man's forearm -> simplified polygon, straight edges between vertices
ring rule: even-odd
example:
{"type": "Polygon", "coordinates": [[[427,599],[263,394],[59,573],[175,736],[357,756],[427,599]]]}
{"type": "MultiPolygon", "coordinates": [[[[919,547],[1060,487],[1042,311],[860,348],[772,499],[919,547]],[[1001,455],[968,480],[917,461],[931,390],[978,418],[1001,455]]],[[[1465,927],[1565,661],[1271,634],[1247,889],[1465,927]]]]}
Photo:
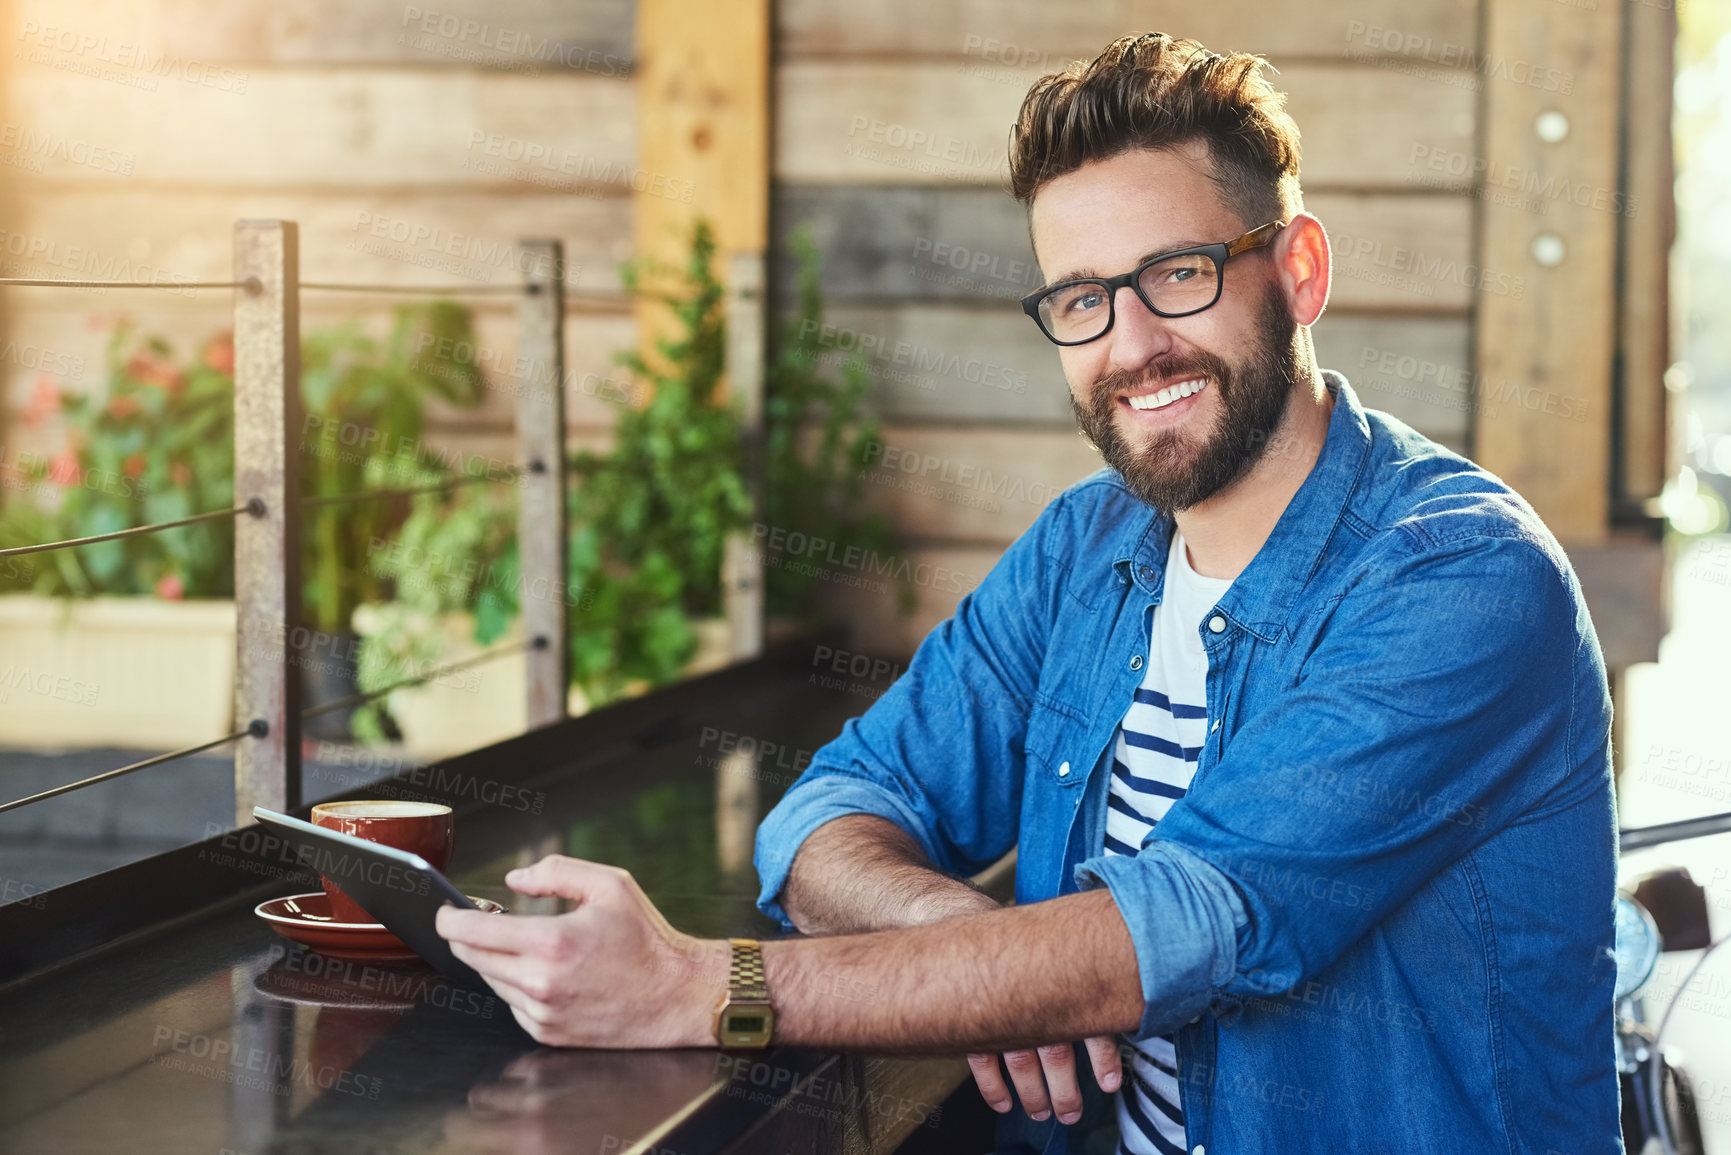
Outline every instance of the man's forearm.
{"type": "Polygon", "coordinates": [[[1100,889],[1021,907],[992,910],[905,929],[838,937],[773,941],[764,945],[768,982],[777,1002],[777,1041],[804,1046],[945,1052],[1008,1050],[1136,1029],[1145,1006],[1131,935],[1108,890],[1100,889]]]}
{"type": "Polygon", "coordinates": [[[856,814],[834,819],[812,833],[798,851],[781,894],[782,906],[798,930],[807,935],[857,934],[929,923],[963,914],[995,909],[998,903],[961,880],[935,870],[911,835],[888,820],[872,815],[856,814]]]}

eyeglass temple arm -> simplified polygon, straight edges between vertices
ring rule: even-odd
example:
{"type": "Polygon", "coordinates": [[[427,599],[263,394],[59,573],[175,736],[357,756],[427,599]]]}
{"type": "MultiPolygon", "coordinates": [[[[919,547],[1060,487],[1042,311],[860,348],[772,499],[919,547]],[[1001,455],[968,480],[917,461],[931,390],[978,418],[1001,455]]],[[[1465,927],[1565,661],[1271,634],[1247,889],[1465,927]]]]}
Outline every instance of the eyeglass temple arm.
{"type": "Polygon", "coordinates": [[[1285,223],[1276,221],[1266,224],[1242,236],[1228,248],[1228,255],[1234,255],[1266,243],[1281,229],[1285,227],[1285,223]]]}

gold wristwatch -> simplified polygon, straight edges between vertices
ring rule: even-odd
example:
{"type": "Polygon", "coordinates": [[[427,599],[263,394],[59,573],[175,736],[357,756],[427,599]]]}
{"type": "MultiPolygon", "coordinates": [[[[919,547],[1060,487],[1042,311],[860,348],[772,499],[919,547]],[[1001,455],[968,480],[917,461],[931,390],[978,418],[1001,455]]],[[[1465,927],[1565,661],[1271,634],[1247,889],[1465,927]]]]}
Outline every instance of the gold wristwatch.
{"type": "Polygon", "coordinates": [[[727,991],[716,1013],[715,1033],[718,1046],[725,1048],[761,1048],[769,1045],[774,1029],[775,1011],[769,995],[761,945],[757,940],[734,938],[729,940],[732,949],[727,991]]]}

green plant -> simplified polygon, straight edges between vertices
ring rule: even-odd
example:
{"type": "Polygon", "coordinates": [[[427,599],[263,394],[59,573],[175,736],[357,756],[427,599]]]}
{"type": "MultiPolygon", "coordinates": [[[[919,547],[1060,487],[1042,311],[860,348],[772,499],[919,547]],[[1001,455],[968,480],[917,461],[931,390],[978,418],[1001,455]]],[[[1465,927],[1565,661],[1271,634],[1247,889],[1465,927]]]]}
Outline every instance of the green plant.
{"type": "MultiPolygon", "coordinates": [[[[51,458],[30,460],[22,471],[27,493],[8,503],[1,535],[9,545],[99,535],[225,507],[232,503],[232,346],[225,335],[207,342],[195,360],[179,366],[170,345],[160,337],[137,338],[129,324],[118,324],[107,345],[107,390],[101,399],[58,390],[50,379],[40,379],[25,424],[39,425],[55,412],[62,414],[68,446],[51,458]],[[44,510],[30,498],[47,492],[58,500],[44,510]]],[[[31,570],[29,585],[40,593],[66,596],[157,594],[165,598],[231,596],[233,588],[233,528],[228,520],[44,553],[31,570]]]]}
{"type": "Polygon", "coordinates": [[[720,566],[728,534],[749,526],[752,507],[744,476],[744,446],[738,409],[717,396],[726,361],[724,290],[713,271],[715,244],[707,223],[696,223],[689,258],[680,273],[667,279],[668,270],[627,265],[624,278],[628,290],[669,307],[675,320],[675,334],[657,342],[653,361],[632,350],[616,359],[651,387],[648,404],[621,414],[611,449],[604,453],[582,451],[572,455],[571,583],[593,598],[571,635],[572,678],[600,701],[616,695],[635,680],[658,684],[675,676],[697,647],[689,619],[719,613],[721,606],[720,566]]]}
{"type": "MultiPolygon", "coordinates": [[[[371,489],[401,489],[433,483],[451,475],[442,455],[422,440],[424,403],[434,396],[462,409],[477,406],[485,390],[476,360],[449,357],[448,350],[475,347],[469,310],[452,302],[436,301],[397,309],[388,336],[381,342],[369,336],[354,322],[309,335],[302,343],[303,434],[301,440],[301,491],[308,499],[335,498],[371,489]]],[[[355,607],[384,598],[388,586],[371,557],[382,540],[408,515],[407,498],[383,498],[310,505],[303,521],[303,619],[328,634],[348,630],[355,607]]]]}
{"type": "MultiPolygon", "coordinates": [[[[614,699],[635,683],[659,684],[675,677],[697,648],[690,620],[719,612],[721,559],[728,534],[748,526],[751,506],[743,475],[743,444],[737,411],[717,396],[725,360],[724,290],[712,272],[714,241],[706,224],[694,230],[690,259],[681,270],[658,270],[654,288],[640,266],[626,266],[625,283],[632,292],[670,307],[676,333],[659,343],[654,363],[632,351],[616,358],[654,391],[646,406],[622,412],[607,452],[581,451],[569,455],[567,500],[571,679],[593,703],[614,699]]],[[[362,687],[373,691],[400,679],[404,668],[436,657],[443,642],[427,625],[450,611],[474,613],[476,641],[496,640],[519,610],[513,509],[466,490],[419,498],[392,546],[381,552],[385,571],[395,582],[402,608],[377,611],[378,634],[362,643],[362,687]],[[424,558],[462,559],[466,580],[427,580],[424,558]]]]}
{"type": "MultiPolygon", "coordinates": [[[[624,282],[634,294],[668,305],[676,324],[652,361],[632,352],[616,358],[652,389],[646,406],[622,412],[610,449],[570,454],[567,493],[571,678],[592,703],[606,702],[634,685],[663,683],[677,677],[697,646],[692,621],[721,611],[721,561],[728,536],[752,527],[743,433],[737,411],[717,396],[725,362],[724,290],[712,271],[716,245],[701,221],[693,231],[689,258],[679,270],[626,265],[624,282]]],[[[895,545],[884,517],[861,511],[865,474],[881,432],[862,404],[872,380],[863,362],[851,358],[833,374],[825,360],[818,255],[808,229],[800,228],[792,241],[799,266],[799,308],[784,324],[775,358],[766,368],[763,524],[858,547],[869,556],[890,558],[895,545]]],[[[359,680],[371,692],[403,680],[406,671],[437,665],[446,644],[436,623],[451,612],[473,614],[475,640],[484,645],[499,639],[520,610],[514,508],[510,493],[473,488],[415,498],[412,510],[374,568],[395,589],[395,603],[368,606],[359,680]]],[[[781,618],[810,619],[821,615],[822,578],[764,556],[767,610],[781,618]]],[[[383,733],[377,711],[357,719],[357,733],[383,733]]],[[[901,608],[912,606],[912,591],[899,586],[901,608]]]]}
{"type": "MultiPolygon", "coordinates": [[[[819,255],[808,224],[793,230],[790,247],[797,261],[798,308],[786,322],[766,379],[763,521],[769,527],[854,547],[880,563],[894,557],[895,541],[884,516],[862,511],[866,470],[881,449],[881,427],[862,405],[873,381],[864,360],[853,355],[839,365],[839,378],[826,371],[826,359],[835,353],[820,342],[824,327],[819,255]]],[[[766,611],[785,618],[810,619],[821,615],[823,580],[808,567],[778,565],[765,556],[766,611]]],[[[914,604],[912,587],[898,584],[898,606],[905,614],[914,604]]]]}
{"type": "MultiPolygon", "coordinates": [[[[442,493],[415,496],[410,513],[385,547],[375,552],[370,563],[377,579],[388,580],[392,600],[362,604],[353,617],[362,636],[356,680],[363,691],[378,692],[434,667],[447,656],[441,618],[460,611],[473,615],[475,640],[485,646],[500,639],[520,611],[518,591],[517,502],[515,488],[502,485],[470,485],[442,493]]],[[[384,701],[366,703],[350,718],[351,729],[361,740],[378,741],[387,736],[384,701]]],[[[407,488],[430,483],[439,479],[438,471],[427,468],[419,474],[399,478],[398,485],[407,488]]]]}
{"type": "MultiPolygon", "coordinates": [[[[67,447],[55,457],[28,461],[18,481],[29,492],[9,502],[0,518],[0,542],[13,545],[97,535],[228,507],[233,504],[233,340],[226,334],[208,341],[194,360],[182,365],[165,339],[139,336],[124,322],[112,333],[107,350],[108,384],[101,400],[58,390],[49,379],[40,381],[25,423],[39,424],[58,411],[66,425],[67,447]],[[43,492],[53,499],[45,507],[32,499],[43,492]]],[[[482,398],[482,381],[474,361],[451,357],[450,350],[474,347],[469,312],[449,301],[400,306],[384,341],[372,339],[356,323],[306,334],[302,343],[303,422],[299,444],[303,496],[320,499],[370,488],[403,488],[445,480],[454,471],[422,438],[424,405],[431,396],[468,408],[482,398]]],[[[0,567],[0,586],[63,596],[154,594],[169,599],[230,597],[233,593],[233,525],[223,520],[44,554],[34,564],[0,567]]],[[[311,506],[303,527],[303,619],[326,633],[347,630],[353,608],[390,592],[369,556],[407,514],[407,499],[397,497],[311,506]]]]}

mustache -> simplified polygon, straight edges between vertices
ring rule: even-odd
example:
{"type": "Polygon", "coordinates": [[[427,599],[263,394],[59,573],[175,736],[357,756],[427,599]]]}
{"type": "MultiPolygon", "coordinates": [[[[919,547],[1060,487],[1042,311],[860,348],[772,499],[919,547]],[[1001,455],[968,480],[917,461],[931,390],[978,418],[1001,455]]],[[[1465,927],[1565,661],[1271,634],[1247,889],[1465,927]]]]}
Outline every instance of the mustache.
{"type": "Polygon", "coordinates": [[[1107,403],[1120,394],[1135,392],[1157,382],[1182,380],[1205,375],[1223,387],[1230,383],[1231,375],[1230,366],[1221,358],[1209,353],[1197,352],[1163,359],[1134,370],[1114,369],[1097,379],[1091,392],[1096,403],[1107,403]]]}

